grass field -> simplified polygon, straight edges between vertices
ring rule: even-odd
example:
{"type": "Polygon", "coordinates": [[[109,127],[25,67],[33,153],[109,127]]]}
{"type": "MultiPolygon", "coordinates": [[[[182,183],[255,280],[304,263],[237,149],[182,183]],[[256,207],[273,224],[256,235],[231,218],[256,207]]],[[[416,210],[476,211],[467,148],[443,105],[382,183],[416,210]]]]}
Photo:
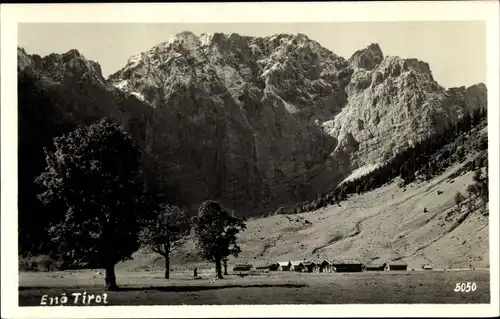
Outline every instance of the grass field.
{"type": "MultiPolygon", "coordinates": [[[[107,292],[108,305],[199,305],[203,304],[222,305],[249,304],[335,304],[368,303],[490,303],[489,270],[459,270],[457,271],[412,271],[390,272],[336,273],[310,273],[272,272],[242,277],[238,275],[227,275],[223,280],[209,281],[213,274],[205,273],[200,274],[205,279],[193,280],[188,273],[174,273],[170,280],[163,279],[161,272],[117,272],[117,279],[122,291],[107,292]],[[474,282],[478,288],[473,292],[454,292],[456,283],[474,282]]],[[[103,294],[103,275],[92,272],[50,272],[46,273],[20,273],[19,306],[39,306],[43,295],[53,296],[70,295],[76,292],[91,294],[103,294]]]]}

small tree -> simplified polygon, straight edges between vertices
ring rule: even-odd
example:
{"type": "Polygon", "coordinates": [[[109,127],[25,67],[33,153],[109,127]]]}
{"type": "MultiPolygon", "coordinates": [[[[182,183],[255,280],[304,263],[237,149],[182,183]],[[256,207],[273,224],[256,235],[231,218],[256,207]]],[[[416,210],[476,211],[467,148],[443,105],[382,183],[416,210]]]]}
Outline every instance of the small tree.
{"type": "Polygon", "coordinates": [[[489,191],[488,190],[488,175],[487,171],[484,177],[482,171],[482,170],[483,169],[479,168],[475,171],[474,172],[473,179],[475,183],[468,186],[467,190],[470,194],[480,198],[485,202],[488,202],[489,191]]]}
{"type": "Polygon", "coordinates": [[[461,213],[464,200],[465,200],[465,197],[461,192],[457,191],[454,197],[454,201],[456,205],[455,211],[458,213],[461,213]]]}
{"type": "Polygon", "coordinates": [[[170,253],[181,246],[185,237],[189,232],[189,220],[181,208],[168,204],[162,204],[156,212],[155,210],[153,218],[146,221],[145,226],[140,232],[139,239],[142,245],[163,256],[165,260],[165,279],[169,279],[170,271],[170,253]]]}
{"type": "Polygon", "coordinates": [[[40,262],[44,268],[45,272],[50,271],[54,263],[54,260],[48,256],[45,256],[40,262]]]}
{"type": "Polygon", "coordinates": [[[215,262],[216,270],[216,274],[218,278],[222,278],[222,268],[221,261],[231,255],[237,257],[241,250],[237,243],[237,234],[242,230],[246,229],[245,223],[239,218],[231,216],[227,211],[223,210],[218,202],[210,200],[203,202],[199,209],[194,230],[195,232],[197,249],[202,257],[210,261],[215,262]]]}
{"type": "Polygon", "coordinates": [[[61,260],[69,266],[91,265],[105,269],[105,289],[113,290],[117,289],[114,267],[119,261],[130,259],[132,254],[139,248],[137,237],[141,211],[142,183],[138,182],[139,151],[133,144],[129,135],[123,133],[115,123],[108,119],[102,119],[88,126],[83,126],[68,134],[54,139],[54,151],[45,150],[47,168],[36,180],[47,190],[38,196],[46,205],[54,202],[61,203],[65,210],[64,217],[49,228],[49,234],[61,260]]]}
{"type": "Polygon", "coordinates": [[[462,202],[465,198],[463,194],[461,192],[457,192],[455,195],[454,200],[455,204],[460,207],[462,202]]]}
{"type": "Polygon", "coordinates": [[[488,186],[489,188],[488,170],[488,166],[486,166],[486,172],[483,176],[482,168],[478,168],[474,173],[473,179],[475,182],[474,187],[476,196],[480,198],[482,211],[484,213],[486,209],[486,204],[488,203],[489,199],[489,191],[488,186]]]}

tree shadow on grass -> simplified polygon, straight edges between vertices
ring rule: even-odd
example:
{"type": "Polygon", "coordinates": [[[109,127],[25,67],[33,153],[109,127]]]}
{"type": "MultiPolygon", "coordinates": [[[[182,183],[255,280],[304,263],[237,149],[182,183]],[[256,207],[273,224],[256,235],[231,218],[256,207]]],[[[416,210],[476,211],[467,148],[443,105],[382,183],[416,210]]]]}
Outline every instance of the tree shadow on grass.
{"type": "Polygon", "coordinates": [[[139,287],[120,287],[117,291],[141,291],[152,290],[168,292],[196,291],[211,290],[223,289],[232,288],[300,288],[307,287],[307,284],[252,284],[250,285],[216,285],[206,286],[208,285],[200,286],[161,286],[139,287]]]}
{"type": "MultiPolygon", "coordinates": [[[[160,286],[138,287],[120,287],[116,290],[113,290],[113,292],[129,291],[151,291],[174,292],[186,292],[195,291],[212,290],[232,288],[300,288],[307,287],[307,284],[257,284],[243,285],[231,284],[229,285],[207,285],[199,286],[195,285],[191,286],[188,285],[184,286],[160,286]]],[[[49,290],[59,289],[56,287],[19,287],[19,291],[28,290],[49,290]]],[[[96,286],[89,289],[88,290],[96,289],[96,286]]],[[[63,289],[67,289],[67,287],[60,287],[63,289]]]]}

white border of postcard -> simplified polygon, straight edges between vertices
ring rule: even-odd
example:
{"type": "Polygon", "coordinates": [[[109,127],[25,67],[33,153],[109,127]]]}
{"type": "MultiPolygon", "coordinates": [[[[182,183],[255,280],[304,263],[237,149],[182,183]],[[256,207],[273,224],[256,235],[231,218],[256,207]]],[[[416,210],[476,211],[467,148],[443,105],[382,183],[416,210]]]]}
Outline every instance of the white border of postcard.
{"type": "Polygon", "coordinates": [[[19,317],[30,318],[67,318],[71,317],[100,318],[126,317],[338,317],[368,316],[373,317],[416,316],[455,317],[494,316],[499,314],[499,203],[498,199],[499,171],[498,159],[499,149],[499,38],[499,3],[491,1],[378,2],[294,3],[211,3],[169,4],[57,4],[21,5],[9,4],[1,6],[1,199],[1,276],[1,301],[2,317],[9,318],[19,317]],[[115,22],[158,23],[194,23],[251,22],[256,23],[307,22],[446,21],[470,20],[485,21],[487,25],[487,66],[490,193],[490,221],[489,225],[490,253],[490,280],[491,304],[478,305],[380,304],[319,305],[239,306],[162,306],[56,307],[18,307],[18,288],[17,228],[17,96],[16,92],[17,74],[17,23],[30,22],[38,23],[53,22],[111,23],[115,22]]]}

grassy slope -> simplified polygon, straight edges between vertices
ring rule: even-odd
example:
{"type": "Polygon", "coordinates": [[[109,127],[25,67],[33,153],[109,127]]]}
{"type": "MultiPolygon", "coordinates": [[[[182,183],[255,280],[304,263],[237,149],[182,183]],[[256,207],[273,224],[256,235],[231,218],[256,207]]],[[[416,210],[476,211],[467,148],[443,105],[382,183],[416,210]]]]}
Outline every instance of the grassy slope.
{"type": "MultiPolygon", "coordinates": [[[[460,215],[445,217],[454,205],[454,196],[458,190],[465,195],[467,185],[472,183],[472,171],[455,178],[451,184],[448,177],[464,164],[456,164],[440,175],[427,182],[409,185],[404,189],[398,188],[396,179],[391,184],[360,195],[356,195],[341,203],[341,207],[334,205],[312,212],[295,215],[278,215],[265,218],[251,219],[247,222],[248,229],[239,236],[242,252],[237,260],[232,259],[230,263],[248,262],[258,266],[280,261],[308,259],[337,258],[358,258],[367,264],[373,261],[385,262],[390,260],[401,259],[409,264],[409,268],[419,268],[424,264],[430,264],[437,268],[449,268],[489,267],[488,217],[483,216],[478,212],[471,214],[463,221],[459,221],[460,215]]],[[[173,256],[173,270],[190,269],[195,266],[204,268],[213,266],[197,260],[194,244],[190,240],[181,251],[173,256]]],[[[136,253],[133,260],[119,264],[118,269],[134,270],[154,268],[159,270],[163,265],[163,261],[153,254],[136,253]]]]}

